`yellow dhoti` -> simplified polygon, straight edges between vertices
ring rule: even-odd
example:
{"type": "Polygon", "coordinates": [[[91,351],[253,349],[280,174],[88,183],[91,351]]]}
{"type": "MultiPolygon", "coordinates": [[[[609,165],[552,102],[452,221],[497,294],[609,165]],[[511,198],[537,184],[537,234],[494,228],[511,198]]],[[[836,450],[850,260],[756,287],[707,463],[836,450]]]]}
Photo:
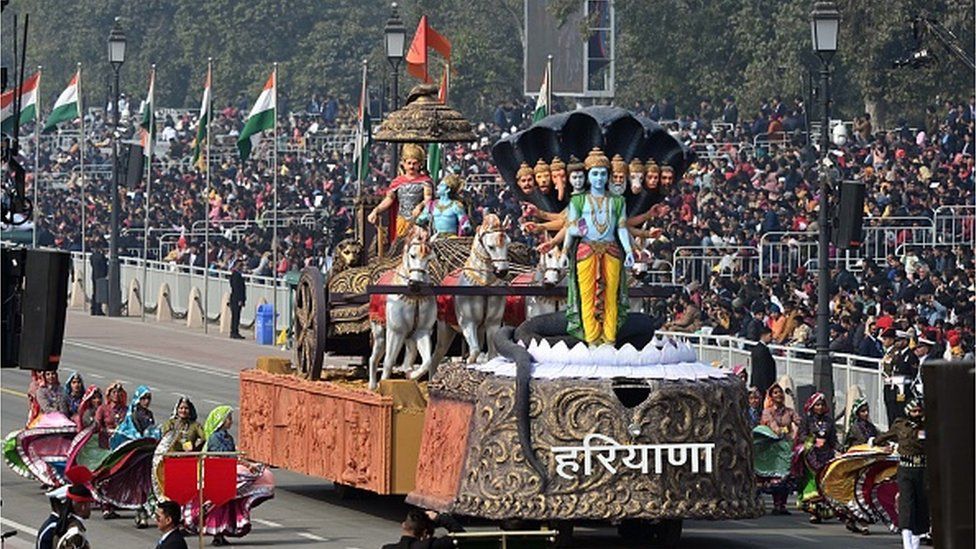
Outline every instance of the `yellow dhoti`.
{"type": "Polygon", "coordinates": [[[577,251],[577,277],[580,299],[580,316],[584,332],[584,339],[589,344],[604,341],[612,342],[616,340],[618,309],[617,299],[620,285],[622,264],[620,248],[614,243],[593,243],[581,243],[577,251]]]}

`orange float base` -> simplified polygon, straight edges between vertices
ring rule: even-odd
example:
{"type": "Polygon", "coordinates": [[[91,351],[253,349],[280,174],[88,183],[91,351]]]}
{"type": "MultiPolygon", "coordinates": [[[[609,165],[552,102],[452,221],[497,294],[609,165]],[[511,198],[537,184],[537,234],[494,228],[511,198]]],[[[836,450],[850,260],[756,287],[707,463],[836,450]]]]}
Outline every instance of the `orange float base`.
{"type": "Polygon", "coordinates": [[[295,376],[274,374],[259,370],[245,370],[240,373],[240,411],[239,446],[250,458],[275,466],[381,494],[406,494],[414,488],[426,401],[417,383],[405,380],[385,380],[377,393],[354,385],[306,380],[295,376]]]}

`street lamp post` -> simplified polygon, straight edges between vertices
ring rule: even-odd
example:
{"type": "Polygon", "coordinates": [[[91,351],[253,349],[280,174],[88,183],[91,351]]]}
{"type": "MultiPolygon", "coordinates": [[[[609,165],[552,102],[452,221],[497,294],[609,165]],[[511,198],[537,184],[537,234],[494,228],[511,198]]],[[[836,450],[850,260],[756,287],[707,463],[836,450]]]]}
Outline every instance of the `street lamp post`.
{"type": "Polygon", "coordinates": [[[112,165],[113,163],[111,194],[111,235],[108,280],[108,316],[121,316],[120,262],[118,245],[119,237],[119,213],[120,209],[119,192],[119,171],[118,166],[119,144],[119,98],[120,94],[119,73],[125,58],[126,38],[120,24],[120,18],[116,17],[114,25],[108,38],[108,48],[109,60],[114,72],[113,105],[113,130],[112,165]]]}
{"type": "Polygon", "coordinates": [[[829,348],[829,334],[828,330],[830,290],[829,249],[830,233],[828,213],[830,207],[829,152],[830,91],[829,87],[830,69],[830,62],[837,48],[840,15],[832,1],[817,1],[810,17],[813,48],[821,63],[821,96],[823,100],[819,175],[820,199],[818,218],[819,231],[818,250],[818,287],[816,335],[816,354],[814,358],[814,383],[817,390],[825,394],[828,402],[832,403],[834,390],[832,364],[829,348]]]}
{"type": "MultiPolygon", "coordinates": [[[[392,69],[392,107],[391,112],[397,110],[399,106],[399,67],[404,55],[404,51],[406,35],[406,29],[399,15],[398,4],[394,1],[391,5],[391,13],[384,30],[387,57],[392,69]]],[[[397,175],[399,152],[397,146],[393,144],[392,162],[395,176],[397,175]]]]}

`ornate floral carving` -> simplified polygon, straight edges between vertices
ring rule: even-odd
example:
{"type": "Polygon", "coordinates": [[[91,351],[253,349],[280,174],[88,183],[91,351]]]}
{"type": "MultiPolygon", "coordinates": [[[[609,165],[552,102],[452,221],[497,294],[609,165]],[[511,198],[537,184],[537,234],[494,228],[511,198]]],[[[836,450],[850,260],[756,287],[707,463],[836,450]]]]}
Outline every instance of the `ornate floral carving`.
{"type": "MultiPolygon", "coordinates": [[[[463,374],[450,367],[443,367],[431,385],[432,394],[447,395],[463,400],[476,396],[464,474],[455,500],[441,510],[496,519],[508,518],[545,519],[703,518],[712,519],[759,516],[762,512],[753,476],[751,435],[744,416],[745,394],[733,378],[691,381],[651,381],[649,397],[630,410],[615,397],[611,380],[579,379],[533,380],[531,408],[534,451],[547,468],[549,483],[544,493],[540,493],[541,480],[523,459],[517,435],[514,381],[510,378],[489,375],[483,376],[473,392],[471,380],[466,381],[465,389],[450,390],[443,386],[465,379],[463,374]],[[621,467],[615,475],[601,467],[594,467],[591,475],[566,479],[556,475],[551,446],[579,446],[585,435],[598,432],[624,444],[687,443],[714,443],[713,473],[692,473],[689,468],[665,467],[661,475],[621,467]],[[635,437],[628,433],[630,424],[640,426],[640,434],[635,437]]],[[[410,499],[421,499],[425,494],[413,493],[410,499]]]]}
{"type": "Polygon", "coordinates": [[[488,374],[468,368],[463,364],[455,362],[446,362],[439,367],[437,374],[428,385],[428,390],[431,395],[443,398],[469,402],[477,401],[478,388],[488,376],[488,374]]]}

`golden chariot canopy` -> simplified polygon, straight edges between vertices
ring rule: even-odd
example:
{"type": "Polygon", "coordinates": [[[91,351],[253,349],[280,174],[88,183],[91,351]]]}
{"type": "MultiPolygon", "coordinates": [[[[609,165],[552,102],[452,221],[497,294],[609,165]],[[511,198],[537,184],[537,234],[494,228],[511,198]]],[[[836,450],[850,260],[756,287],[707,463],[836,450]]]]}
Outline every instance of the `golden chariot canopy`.
{"type": "Polygon", "coordinates": [[[384,120],[373,136],[374,140],[384,142],[413,142],[417,143],[448,142],[471,142],[477,140],[470,123],[456,110],[438,100],[438,86],[431,84],[421,84],[412,89],[403,108],[393,112],[384,120]]]}

